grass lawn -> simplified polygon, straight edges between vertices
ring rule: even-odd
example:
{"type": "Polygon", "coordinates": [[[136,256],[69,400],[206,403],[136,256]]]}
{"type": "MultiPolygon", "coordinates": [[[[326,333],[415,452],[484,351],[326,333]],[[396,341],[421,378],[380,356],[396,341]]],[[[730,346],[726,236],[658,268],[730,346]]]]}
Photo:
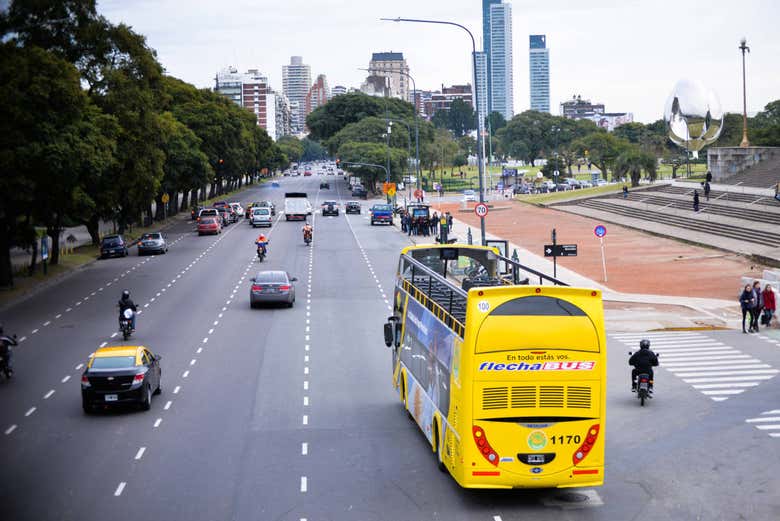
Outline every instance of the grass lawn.
{"type": "Polygon", "coordinates": [[[559,202],[583,196],[594,196],[622,191],[622,184],[618,183],[597,187],[543,194],[521,195],[515,196],[515,200],[536,205],[543,204],[548,204],[554,202],[559,202]]]}

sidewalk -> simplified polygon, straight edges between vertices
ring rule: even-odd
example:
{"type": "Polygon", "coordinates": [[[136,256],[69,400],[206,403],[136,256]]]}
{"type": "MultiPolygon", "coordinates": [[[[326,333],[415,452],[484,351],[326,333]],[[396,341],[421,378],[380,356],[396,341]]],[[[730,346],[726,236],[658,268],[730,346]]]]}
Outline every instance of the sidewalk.
{"type": "MultiPolygon", "coordinates": [[[[488,228],[487,239],[509,240],[509,257],[516,250],[522,264],[549,275],[553,273],[553,259],[542,257],[543,244],[550,242],[549,233],[554,226],[558,231],[558,244],[578,243],[578,257],[558,258],[557,278],[570,285],[602,289],[609,329],[616,331],[639,331],[676,328],[739,328],[741,319],[736,301],[740,276],[760,276],[761,268],[745,265],[747,261],[736,256],[693,246],[617,226],[608,226],[606,253],[608,282],[603,280],[599,241],[592,233],[597,222],[548,209],[535,208],[517,203],[508,203],[512,208],[490,213],[486,220],[488,228]],[[534,223],[530,227],[521,223],[534,223]]],[[[454,218],[454,231],[450,236],[465,244],[469,227],[475,244],[480,240],[479,221],[472,212],[460,213],[458,205],[433,203],[436,210],[450,211],[454,218]]],[[[531,276],[531,284],[539,282],[531,276]]],[[[431,236],[424,241],[434,241],[431,236]]]]}

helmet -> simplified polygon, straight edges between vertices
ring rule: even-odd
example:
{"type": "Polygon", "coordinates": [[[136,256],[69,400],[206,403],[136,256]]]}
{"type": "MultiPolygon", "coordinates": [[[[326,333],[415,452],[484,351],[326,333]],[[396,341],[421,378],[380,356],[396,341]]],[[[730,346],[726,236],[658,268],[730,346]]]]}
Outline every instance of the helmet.
{"type": "Polygon", "coordinates": [[[130,297],[130,293],[128,290],[124,290],[122,293],[122,299],[125,300],[129,299],[130,297]]]}
{"type": "Polygon", "coordinates": [[[640,348],[643,349],[649,349],[650,345],[650,341],[647,339],[642,339],[640,342],[640,348]]]}

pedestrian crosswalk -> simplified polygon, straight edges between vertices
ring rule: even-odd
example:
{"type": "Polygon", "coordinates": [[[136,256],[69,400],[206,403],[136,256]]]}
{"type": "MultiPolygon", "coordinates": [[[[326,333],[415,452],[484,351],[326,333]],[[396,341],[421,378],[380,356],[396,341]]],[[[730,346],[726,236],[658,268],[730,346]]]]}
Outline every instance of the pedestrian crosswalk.
{"type": "Polygon", "coordinates": [[[776,376],[780,371],[758,359],[720,341],[698,332],[680,332],[626,333],[609,335],[634,350],[638,349],[639,340],[647,337],[651,342],[651,349],[660,355],[660,366],[681,379],[703,394],[715,401],[724,401],[776,376]]]}
{"type": "Polygon", "coordinates": [[[776,410],[773,410],[762,412],[760,416],[753,418],[745,419],[746,423],[751,424],[758,429],[767,433],[771,437],[776,438],[780,438],[780,409],[776,410]]]}

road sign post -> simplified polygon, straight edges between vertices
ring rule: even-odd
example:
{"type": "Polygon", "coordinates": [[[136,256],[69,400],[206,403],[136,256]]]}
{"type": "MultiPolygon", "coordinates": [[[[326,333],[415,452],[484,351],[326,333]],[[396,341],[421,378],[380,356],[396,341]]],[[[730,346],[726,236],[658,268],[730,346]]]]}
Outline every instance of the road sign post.
{"type": "Polygon", "coordinates": [[[43,272],[45,276],[47,273],[47,261],[49,257],[49,254],[47,237],[45,235],[41,237],[41,243],[40,248],[43,267],[43,272]]]}
{"type": "Polygon", "coordinates": [[[164,220],[167,219],[167,207],[170,200],[170,197],[168,193],[164,193],[161,198],[163,205],[162,203],[164,214],[164,220]]]}
{"type": "Polygon", "coordinates": [[[553,266],[554,268],[553,277],[557,279],[557,257],[561,256],[562,257],[577,256],[578,250],[577,244],[557,244],[557,234],[555,229],[553,229],[551,234],[552,244],[548,244],[544,245],[544,257],[553,257],[553,266]]]}
{"type": "Polygon", "coordinates": [[[594,234],[598,237],[600,241],[600,245],[602,260],[603,274],[605,284],[608,280],[607,275],[605,256],[605,251],[604,238],[607,233],[607,228],[603,225],[597,225],[594,229],[594,234]]]}
{"type": "Polygon", "coordinates": [[[489,210],[488,206],[484,203],[479,203],[475,205],[474,211],[477,216],[478,217],[482,218],[486,217],[489,211],[489,210]]]}
{"type": "Polygon", "coordinates": [[[553,228],[551,233],[551,237],[553,245],[553,263],[554,269],[553,278],[557,279],[557,256],[555,251],[557,243],[557,233],[555,228],[553,228]]]}

